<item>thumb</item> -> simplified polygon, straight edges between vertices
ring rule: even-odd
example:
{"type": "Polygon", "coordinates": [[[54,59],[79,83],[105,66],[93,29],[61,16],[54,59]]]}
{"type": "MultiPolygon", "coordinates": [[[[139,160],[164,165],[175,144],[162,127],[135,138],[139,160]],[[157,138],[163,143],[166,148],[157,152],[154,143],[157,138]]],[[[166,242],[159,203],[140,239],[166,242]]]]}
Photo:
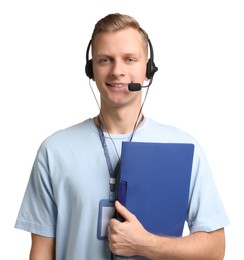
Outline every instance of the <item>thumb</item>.
{"type": "Polygon", "coordinates": [[[116,201],[115,204],[115,208],[120,215],[127,221],[130,221],[134,219],[135,217],[131,212],[118,201],[116,201]]]}

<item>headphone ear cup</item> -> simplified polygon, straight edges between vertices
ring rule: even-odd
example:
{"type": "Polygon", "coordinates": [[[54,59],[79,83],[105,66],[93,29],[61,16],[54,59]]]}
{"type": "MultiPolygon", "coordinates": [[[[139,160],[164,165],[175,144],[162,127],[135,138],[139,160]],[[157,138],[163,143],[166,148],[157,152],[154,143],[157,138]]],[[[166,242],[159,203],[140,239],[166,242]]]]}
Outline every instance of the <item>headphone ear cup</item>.
{"type": "Polygon", "coordinates": [[[93,72],[92,63],[92,59],[91,59],[87,61],[85,68],[86,75],[91,79],[93,78],[93,72]]]}
{"type": "Polygon", "coordinates": [[[155,65],[153,61],[150,59],[149,59],[147,63],[146,72],[146,76],[148,79],[152,79],[155,73],[158,69],[155,65]]]}

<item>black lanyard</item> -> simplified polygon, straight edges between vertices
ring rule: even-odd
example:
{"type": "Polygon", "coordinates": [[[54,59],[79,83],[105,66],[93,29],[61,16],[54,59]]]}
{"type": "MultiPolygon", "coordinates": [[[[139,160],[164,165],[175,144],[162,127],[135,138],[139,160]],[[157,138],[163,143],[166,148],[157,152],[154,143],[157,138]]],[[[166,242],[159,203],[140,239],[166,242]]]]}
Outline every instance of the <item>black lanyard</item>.
{"type": "MultiPolygon", "coordinates": [[[[110,188],[109,199],[112,202],[114,202],[116,198],[115,190],[116,178],[118,174],[119,170],[119,160],[114,170],[113,169],[109,153],[108,147],[106,142],[105,137],[100,125],[100,119],[97,120],[99,120],[99,124],[98,129],[100,139],[104,152],[104,153],[106,160],[107,165],[110,178],[109,181],[110,188]]],[[[137,126],[138,128],[140,125],[144,119],[144,118],[143,114],[137,126]]],[[[129,141],[132,141],[132,138],[130,138],[129,141]]]]}

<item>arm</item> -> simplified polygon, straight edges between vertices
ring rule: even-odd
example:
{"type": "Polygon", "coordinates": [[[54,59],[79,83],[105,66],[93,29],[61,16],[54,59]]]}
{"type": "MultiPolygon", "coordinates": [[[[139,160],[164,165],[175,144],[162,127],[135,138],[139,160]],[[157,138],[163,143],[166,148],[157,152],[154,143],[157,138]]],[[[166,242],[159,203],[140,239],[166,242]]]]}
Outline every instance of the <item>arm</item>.
{"type": "Polygon", "coordinates": [[[55,238],[53,238],[45,237],[34,234],[32,234],[32,244],[30,254],[30,260],[55,260],[55,238]]]}
{"type": "Polygon", "coordinates": [[[109,245],[112,252],[118,255],[130,256],[134,255],[138,255],[146,257],[150,259],[160,259],[164,260],[168,259],[173,260],[222,260],[224,256],[225,248],[224,228],[213,232],[197,232],[185,237],[162,237],[154,235],[146,231],[134,215],[132,214],[117,201],[115,205],[118,212],[124,217],[126,221],[122,223],[115,219],[111,219],[108,229],[108,233],[109,245]]]}

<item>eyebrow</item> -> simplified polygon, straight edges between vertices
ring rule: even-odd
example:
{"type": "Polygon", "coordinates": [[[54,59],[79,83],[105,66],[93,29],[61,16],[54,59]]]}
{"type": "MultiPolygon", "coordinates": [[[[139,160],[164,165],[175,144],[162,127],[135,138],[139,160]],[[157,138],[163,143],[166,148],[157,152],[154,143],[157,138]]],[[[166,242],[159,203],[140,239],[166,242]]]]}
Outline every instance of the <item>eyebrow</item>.
{"type": "MultiPolygon", "coordinates": [[[[142,58],[143,56],[143,55],[139,53],[135,53],[127,52],[129,53],[125,53],[121,56],[126,57],[131,57],[142,58]]],[[[97,58],[106,57],[113,58],[113,55],[104,53],[100,53],[93,56],[93,57],[97,59],[97,58]]]]}

